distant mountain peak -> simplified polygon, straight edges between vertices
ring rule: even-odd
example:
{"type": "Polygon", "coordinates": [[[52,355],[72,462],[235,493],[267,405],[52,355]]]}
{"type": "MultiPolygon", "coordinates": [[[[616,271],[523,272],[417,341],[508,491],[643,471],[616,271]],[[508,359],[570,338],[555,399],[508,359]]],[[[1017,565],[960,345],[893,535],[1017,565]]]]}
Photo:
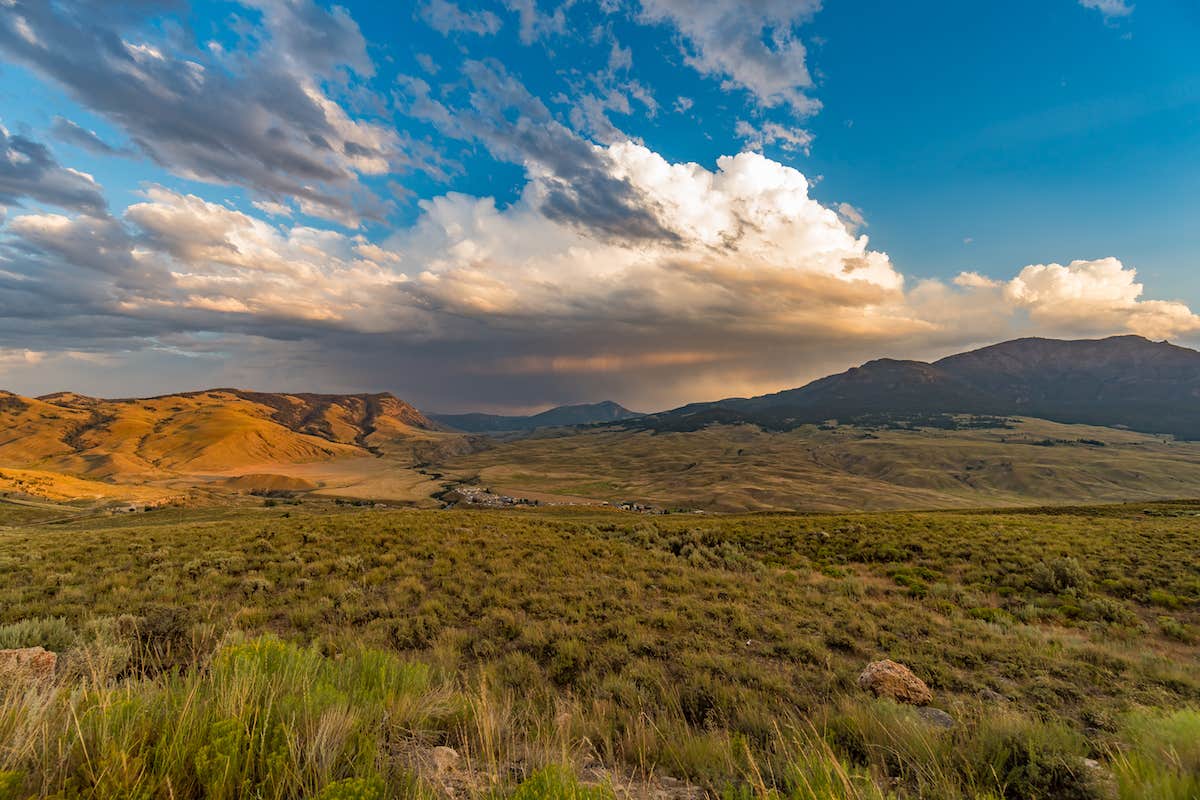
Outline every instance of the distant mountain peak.
{"type": "Polygon", "coordinates": [[[526,431],[546,427],[561,427],[623,421],[643,416],[611,400],[597,402],[560,405],[532,415],[498,415],[479,413],[451,414],[431,414],[431,419],[455,429],[469,432],[484,433],[526,431]]]}
{"type": "Polygon", "coordinates": [[[1136,430],[1200,440],[1200,352],[1166,342],[1156,342],[1134,334],[1093,339],[1063,340],[1035,337],[1011,340],[944,358],[932,363],[881,358],[796,388],[754,398],[734,398],[706,404],[694,404],[653,417],[646,423],[669,429],[689,429],[702,421],[749,422],[778,428],[833,419],[849,420],[890,415],[971,414],[1041,417],[1058,422],[1127,427],[1136,430]]]}

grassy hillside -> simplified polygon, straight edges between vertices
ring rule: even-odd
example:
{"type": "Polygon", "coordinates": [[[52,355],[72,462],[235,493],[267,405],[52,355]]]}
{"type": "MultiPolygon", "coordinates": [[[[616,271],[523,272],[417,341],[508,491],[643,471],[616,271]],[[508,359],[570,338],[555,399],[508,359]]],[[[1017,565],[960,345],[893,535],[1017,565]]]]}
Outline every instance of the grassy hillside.
{"type": "Polygon", "coordinates": [[[653,517],[582,510],[508,512],[382,511],[308,503],[270,507],[172,510],[61,524],[26,523],[0,533],[0,646],[43,645],[64,653],[60,683],[32,693],[0,684],[0,789],[86,797],[612,797],[727,797],[1015,798],[1194,797],[1200,780],[1200,560],[1199,505],[1183,504],[1041,511],[653,517]],[[902,662],[926,680],[955,725],[940,729],[910,708],[871,699],[854,685],[865,663],[885,656],[902,662]]]}
{"type": "Polygon", "coordinates": [[[390,395],[350,395],[272,394],[222,389],[142,399],[104,400],[65,393],[33,399],[0,392],[0,467],[37,472],[38,480],[24,483],[25,494],[46,499],[76,498],[134,500],[168,497],[195,486],[249,490],[285,486],[386,499],[433,502],[428,497],[439,488],[410,467],[444,449],[463,449],[463,437],[442,432],[414,408],[390,395]]]}
{"type": "Polygon", "coordinates": [[[547,435],[512,441],[444,463],[447,475],[517,496],[590,498],[610,502],[635,501],[660,507],[723,511],[948,508],[1071,502],[1107,502],[1200,496],[1200,444],[1175,442],[1137,432],[1014,419],[1009,428],[951,430],[805,426],[789,432],[766,432],[753,425],[718,425],[684,433],[607,429],[564,435],[547,435]]]}

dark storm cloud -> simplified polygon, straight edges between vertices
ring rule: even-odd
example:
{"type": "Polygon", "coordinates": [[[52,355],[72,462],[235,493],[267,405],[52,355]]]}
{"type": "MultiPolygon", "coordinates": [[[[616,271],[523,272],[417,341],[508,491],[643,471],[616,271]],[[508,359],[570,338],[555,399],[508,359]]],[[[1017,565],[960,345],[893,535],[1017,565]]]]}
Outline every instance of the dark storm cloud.
{"type": "Polygon", "coordinates": [[[145,1],[133,5],[74,1],[14,0],[0,17],[0,52],[61,84],[83,104],[122,127],[143,152],[172,172],[203,180],[246,186],[268,197],[293,196],[318,214],[349,222],[361,214],[380,216],[385,205],[358,182],[358,174],[390,172],[397,138],[390,129],[355,122],[321,92],[317,81],[343,66],[365,75],[372,71],[360,32],[345,10],[324,11],[309,0],[260,0],[263,28],[253,31],[263,39],[245,52],[200,51],[162,41],[142,42],[139,33],[148,17],[175,5],[145,1]]]}
{"type": "Polygon", "coordinates": [[[26,136],[12,134],[0,126],[0,205],[20,205],[23,197],[75,211],[96,215],[106,214],[106,206],[101,188],[90,176],[61,166],[46,146],[26,136]]]}

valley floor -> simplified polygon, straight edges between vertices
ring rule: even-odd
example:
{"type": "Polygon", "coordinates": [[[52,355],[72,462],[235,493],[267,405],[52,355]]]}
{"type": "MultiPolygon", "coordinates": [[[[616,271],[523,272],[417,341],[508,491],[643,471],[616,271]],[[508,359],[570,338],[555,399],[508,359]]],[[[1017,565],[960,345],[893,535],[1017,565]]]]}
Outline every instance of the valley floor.
{"type": "Polygon", "coordinates": [[[691,509],[722,512],[769,511],[838,511],[1026,506],[1035,504],[1129,502],[1200,496],[1200,444],[1130,431],[1028,419],[1010,419],[1005,427],[942,429],[923,427],[804,426],[787,432],[767,431],[753,425],[713,425],[687,433],[605,428],[577,431],[548,431],[443,460],[437,469],[448,477],[491,488],[493,492],[551,502],[629,501],[664,509],[691,509]]]}
{"type": "Polygon", "coordinates": [[[52,681],[0,680],[0,798],[39,796],[108,798],[369,797],[659,798],[1196,798],[1200,779],[1200,504],[1174,503],[1032,510],[823,515],[641,516],[585,508],[497,511],[388,510],[282,498],[259,505],[160,510],[64,521],[57,508],[0,505],[0,648],[41,646],[60,654],[52,681]],[[864,665],[884,657],[904,663],[933,690],[932,711],[874,698],[855,684],[864,665]]]}
{"type": "MultiPolygon", "coordinates": [[[[1151,501],[1200,496],[1200,444],[1131,431],[1028,419],[990,418],[986,427],[968,417],[945,417],[948,428],[894,422],[876,426],[808,425],[787,431],[766,430],[751,424],[716,424],[686,432],[644,430],[635,422],[622,426],[545,429],[524,436],[489,437],[413,429],[364,448],[330,444],[331,449],[297,449],[203,446],[184,437],[173,451],[195,449],[200,455],[156,468],[138,452],[137,469],[117,470],[111,458],[74,455],[44,458],[30,452],[0,468],[0,498],[106,508],[238,503],[250,496],[297,496],[433,508],[449,503],[503,505],[502,497],[538,505],[626,505],[642,509],[731,513],[762,511],[834,511],[936,509],[1151,501]]],[[[296,432],[276,425],[277,438],[290,443],[296,432]]]]}

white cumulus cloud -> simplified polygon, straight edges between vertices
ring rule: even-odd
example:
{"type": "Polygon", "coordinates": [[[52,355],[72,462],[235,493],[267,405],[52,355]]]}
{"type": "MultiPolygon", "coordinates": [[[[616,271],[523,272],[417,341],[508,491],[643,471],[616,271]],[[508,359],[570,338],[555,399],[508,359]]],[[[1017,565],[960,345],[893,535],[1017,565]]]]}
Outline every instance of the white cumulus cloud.
{"type": "Polygon", "coordinates": [[[765,106],[785,105],[800,115],[811,114],[819,108],[819,103],[808,94],[814,83],[807,65],[807,52],[795,29],[820,10],[820,0],[759,0],[749,3],[738,0],[642,0],[642,16],[646,21],[670,23],[682,35],[687,63],[702,74],[722,78],[730,87],[748,90],[765,106]]]}
{"type": "Polygon", "coordinates": [[[1094,9],[1099,11],[1107,18],[1121,17],[1131,15],[1134,9],[1128,2],[1128,0],[1079,0],[1080,4],[1086,8],[1094,9]]]}
{"type": "Polygon", "coordinates": [[[420,375],[418,401],[439,406],[470,394],[485,380],[495,403],[528,404],[547,397],[618,396],[644,408],[780,389],[878,354],[921,356],[1022,335],[1086,336],[1133,332],[1160,339],[1200,332],[1200,319],[1182,302],[1146,300],[1135,270],[1114,258],[1024,266],[1005,276],[964,273],[952,282],[909,279],[861,233],[862,213],[846,203],[828,207],[812,197],[804,174],[753,151],[720,158],[713,167],[670,161],[644,146],[629,141],[594,148],[595,167],[626,188],[661,236],[617,236],[548,212],[546,199],[563,179],[549,164],[531,161],[519,200],[504,208],[491,198],[452,193],[423,201],[417,221],[382,241],[276,218],[276,223],[163,187],[151,187],[119,219],[27,213],[10,219],[0,242],[0,302],[20,315],[1,322],[33,352],[83,350],[81,342],[128,351],[136,341],[174,342],[169,352],[219,350],[240,365],[252,357],[270,374],[285,364],[306,363],[313,386],[362,385],[388,375],[420,375]]]}

